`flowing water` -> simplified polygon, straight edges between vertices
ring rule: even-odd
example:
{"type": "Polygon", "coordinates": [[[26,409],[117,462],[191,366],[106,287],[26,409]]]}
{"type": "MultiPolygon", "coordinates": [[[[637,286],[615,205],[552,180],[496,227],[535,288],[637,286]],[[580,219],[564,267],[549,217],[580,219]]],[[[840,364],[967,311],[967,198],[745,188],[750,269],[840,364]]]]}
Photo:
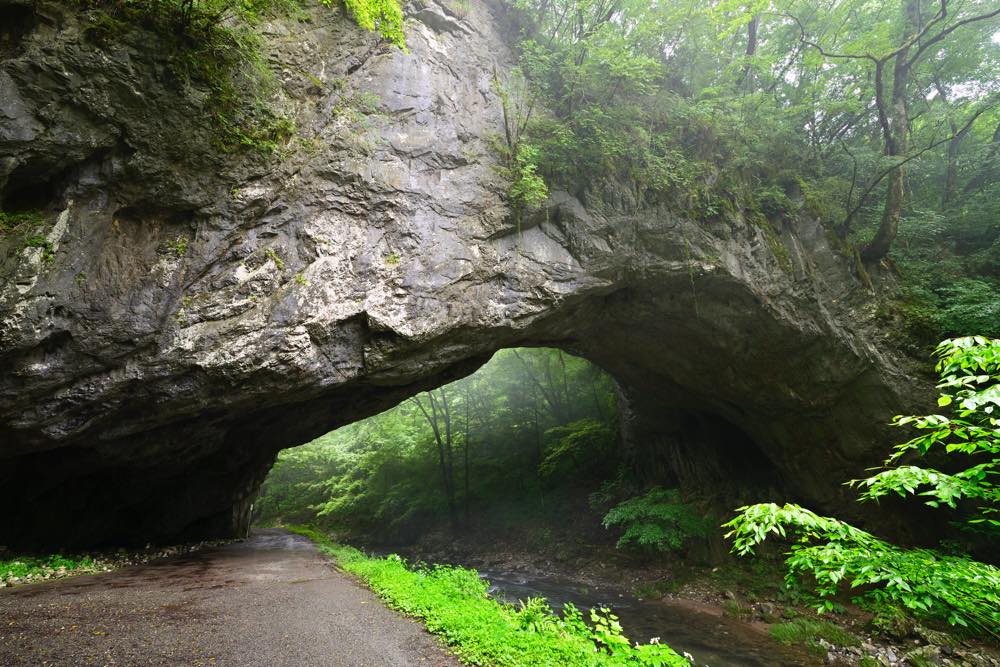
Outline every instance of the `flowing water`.
{"type": "Polygon", "coordinates": [[[574,581],[554,576],[480,570],[480,574],[491,583],[490,594],[511,603],[530,597],[545,597],[554,610],[560,610],[565,603],[571,602],[582,610],[606,605],[618,616],[626,635],[634,641],[646,642],[655,636],[679,652],[686,652],[693,656],[697,665],[715,667],[796,667],[823,663],[816,656],[801,650],[779,645],[764,632],[734,619],[693,609],[682,602],[651,600],[641,600],[626,592],[608,587],[585,587],[574,581]]]}

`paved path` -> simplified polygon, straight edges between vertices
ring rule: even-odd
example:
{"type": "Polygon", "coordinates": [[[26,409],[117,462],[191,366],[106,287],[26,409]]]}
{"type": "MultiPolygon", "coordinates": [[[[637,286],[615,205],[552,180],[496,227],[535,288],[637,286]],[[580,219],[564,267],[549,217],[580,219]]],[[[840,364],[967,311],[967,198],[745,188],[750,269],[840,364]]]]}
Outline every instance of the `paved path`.
{"type": "Polygon", "coordinates": [[[386,608],[368,589],[333,569],[307,539],[277,530],[263,530],[247,541],[105,574],[78,577],[0,590],[0,665],[5,667],[99,665],[171,666],[178,665],[257,666],[460,666],[422,626],[386,608]]]}

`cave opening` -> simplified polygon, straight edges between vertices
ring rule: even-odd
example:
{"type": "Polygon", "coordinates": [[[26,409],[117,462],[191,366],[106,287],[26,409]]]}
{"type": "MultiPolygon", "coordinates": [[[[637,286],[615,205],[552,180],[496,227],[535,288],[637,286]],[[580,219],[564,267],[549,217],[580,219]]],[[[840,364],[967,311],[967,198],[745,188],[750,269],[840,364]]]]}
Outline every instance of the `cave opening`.
{"type": "Polygon", "coordinates": [[[19,55],[24,41],[34,28],[36,23],[36,16],[31,5],[21,5],[13,4],[0,8],[0,54],[7,58],[12,58],[19,55]]]}
{"type": "MultiPolygon", "coordinates": [[[[341,427],[303,445],[280,451],[253,505],[252,521],[255,526],[311,524],[366,545],[390,548],[452,540],[456,535],[475,536],[468,539],[503,539],[525,546],[552,539],[554,533],[595,543],[614,542],[622,531],[605,529],[601,519],[615,504],[663,492],[692,514],[711,522],[744,500],[775,497],[783,487],[778,469],[751,437],[723,417],[686,406],[659,405],[660,413],[672,415],[663,431],[637,439],[629,431],[629,396],[609,373],[589,361],[556,347],[503,348],[471,375],[425,390],[374,416],[341,427]]],[[[684,550],[696,546],[704,556],[706,543],[720,537],[714,529],[681,539],[684,550]]]]}

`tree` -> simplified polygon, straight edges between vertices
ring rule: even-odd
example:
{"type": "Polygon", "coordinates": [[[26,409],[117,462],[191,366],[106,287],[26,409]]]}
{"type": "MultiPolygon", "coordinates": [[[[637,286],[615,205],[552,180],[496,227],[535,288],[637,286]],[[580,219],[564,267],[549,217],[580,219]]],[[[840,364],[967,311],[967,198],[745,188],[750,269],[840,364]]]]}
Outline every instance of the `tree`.
{"type": "Polygon", "coordinates": [[[449,518],[453,529],[457,527],[456,484],[455,479],[454,452],[454,437],[450,398],[445,386],[426,393],[427,400],[430,407],[430,412],[426,409],[419,396],[411,399],[426,419],[432,430],[437,453],[443,488],[447,502],[449,518]]]}
{"type": "Polygon", "coordinates": [[[995,104],[994,99],[978,105],[968,104],[973,108],[960,126],[952,120],[950,137],[933,139],[915,151],[911,151],[913,82],[918,68],[933,59],[941,58],[948,38],[965,37],[981,45],[990,41],[993,32],[983,31],[972,36],[961,34],[978,24],[983,24],[1000,16],[1000,10],[981,2],[963,3],[956,11],[949,6],[950,0],[937,0],[935,13],[928,17],[925,3],[920,0],[900,0],[899,13],[887,22],[865,11],[863,6],[849,0],[838,4],[841,14],[846,9],[875,27],[866,31],[857,25],[848,42],[866,47],[856,51],[835,51],[809,36],[803,20],[789,13],[799,28],[802,43],[816,50],[824,59],[858,61],[869,64],[872,79],[873,107],[882,141],[882,149],[888,165],[873,177],[857,203],[850,209],[842,227],[844,233],[849,229],[854,216],[864,204],[866,195],[882,180],[886,180],[886,194],[881,220],[875,234],[861,249],[861,257],[867,261],[878,261],[886,256],[897,236],[906,196],[906,164],[934,147],[960,139],[985,110],[995,104]],[[888,48],[883,46],[888,40],[893,44],[888,48]]]}

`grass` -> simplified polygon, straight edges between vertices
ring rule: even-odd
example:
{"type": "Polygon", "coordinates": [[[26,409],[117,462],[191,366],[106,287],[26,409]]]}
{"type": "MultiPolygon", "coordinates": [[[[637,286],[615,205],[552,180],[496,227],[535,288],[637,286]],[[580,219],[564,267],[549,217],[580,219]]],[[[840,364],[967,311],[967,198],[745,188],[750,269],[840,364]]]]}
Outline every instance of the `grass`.
{"type": "Polygon", "coordinates": [[[77,558],[69,556],[52,555],[44,557],[21,557],[9,560],[0,560],[0,582],[13,583],[50,578],[54,576],[62,576],[72,573],[78,573],[96,571],[98,567],[96,563],[88,557],[77,558]]]}
{"type": "Polygon", "coordinates": [[[342,569],[360,578],[391,607],[422,621],[428,629],[448,644],[456,655],[469,664],[526,667],[549,665],[602,666],[606,665],[687,666],[687,661],[663,644],[632,645],[622,633],[617,618],[607,610],[591,610],[589,624],[583,620],[583,614],[570,605],[558,617],[540,597],[523,601],[517,607],[496,601],[487,595],[488,584],[473,570],[450,566],[410,567],[400,557],[371,558],[354,548],[337,544],[326,535],[308,527],[296,526],[289,529],[312,540],[322,552],[332,557],[342,569]]]}
{"type": "Polygon", "coordinates": [[[40,213],[36,212],[25,212],[11,213],[0,210],[0,235],[7,234],[25,228],[33,229],[42,225],[44,221],[40,213]]]}
{"type": "Polygon", "coordinates": [[[733,618],[749,621],[754,615],[754,609],[735,600],[726,600],[723,605],[725,614],[733,618]]]}
{"type": "Polygon", "coordinates": [[[779,642],[785,644],[799,644],[814,645],[821,639],[837,646],[857,646],[861,643],[858,637],[831,622],[805,618],[798,618],[789,622],[772,625],[769,629],[770,634],[779,642]]]}

